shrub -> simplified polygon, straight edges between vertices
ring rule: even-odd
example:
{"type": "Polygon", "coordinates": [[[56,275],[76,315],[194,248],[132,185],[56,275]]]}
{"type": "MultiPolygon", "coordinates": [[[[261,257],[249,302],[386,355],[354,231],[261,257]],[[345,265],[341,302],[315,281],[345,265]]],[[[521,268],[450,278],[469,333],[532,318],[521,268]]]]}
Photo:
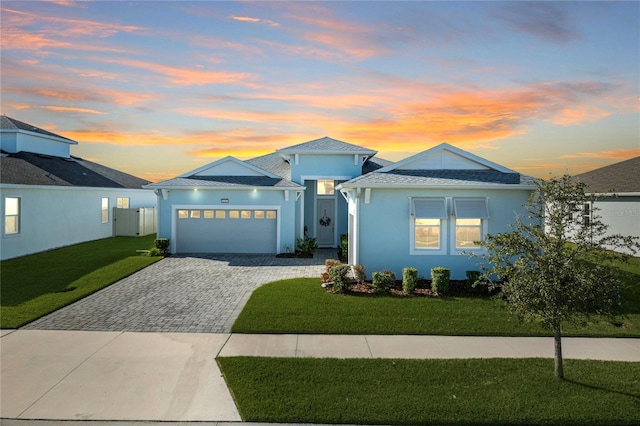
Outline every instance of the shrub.
{"type": "Polygon", "coordinates": [[[333,291],[337,293],[345,293],[348,289],[349,282],[348,275],[350,271],[349,265],[342,264],[338,264],[330,267],[328,272],[330,278],[333,283],[333,291]]]}
{"type": "Polygon", "coordinates": [[[348,257],[348,235],[346,234],[341,234],[341,258],[343,259],[347,259],[348,257]]]}
{"type": "Polygon", "coordinates": [[[330,272],[330,268],[334,266],[342,264],[343,263],[339,260],[335,259],[326,259],[325,262],[325,272],[328,273],[330,272]]]}
{"type": "Polygon", "coordinates": [[[480,281],[481,272],[476,270],[466,270],[467,284],[467,288],[470,293],[481,294],[488,294],[488,286],[486,282],[480,281]]]}
{"type": "Polygon", "coordinates": [[[433,292],[440,294],[446,294],[449,288],[450,276],[450,269],[442,267],[436,267],[431,269],[431,277],[432,281],[431,286],[433,292]]]}
{"type": "Polygon", "coordinates": [[[372,275],[372,283],[373,289],[375,293],[387,293],[391,288],[395,282],[395,274],[391,271],[385,270],[380,272],[374,272],[372,275]]]}
{"type": "Polygon", "coordinates": [[[418,276],[418,269],[411,267],[407,267],[403,269],[403,276],[402,281],[403,291],[405,294],[409,294],[413,292],[417,284],[418,276]]]}
{"type": "Polygon", "coordinates": [[[355,275],[354,279],[355,278],[358,284],[362,284],[365,282],[366,278],[365,270],[363,265],[358,264],[353,266],[353,270],[355,275]]]}
{"type": "Polygon", "coordinates": [[[167,238],[157,238],[154,242],[154,249],[151,250],[149,254],[152,256],[166,256],[167,253],[169,248],[170,242],[171,241],[167,238]]]}
{"type": "Polygon", "coordinates": [[[298,238],[296,241],[296,249],[304,255],[310,255],[312,256],[315,252],[317,248],[317,242],[316,238],[309,237],[305,235],[305,238],[298,238]]]}

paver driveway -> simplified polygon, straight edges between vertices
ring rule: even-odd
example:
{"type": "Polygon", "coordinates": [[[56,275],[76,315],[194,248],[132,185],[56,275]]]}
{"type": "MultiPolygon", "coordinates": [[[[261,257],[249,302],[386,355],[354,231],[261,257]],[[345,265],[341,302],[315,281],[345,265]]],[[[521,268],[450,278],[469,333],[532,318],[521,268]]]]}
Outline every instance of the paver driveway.
{"type": "Polygon", "coordinates": [[[313,259],[282,259],[267,255],[182,255],[168,257],[94,294],[27,325],[23,329],[113,331],[179,332],[227,333],[254,289],[263,284],[280,279],[300,277],[318,277],[324,269],[325,258],[335,257],[336,249],[330,250],[318,250],[313,259]]]}

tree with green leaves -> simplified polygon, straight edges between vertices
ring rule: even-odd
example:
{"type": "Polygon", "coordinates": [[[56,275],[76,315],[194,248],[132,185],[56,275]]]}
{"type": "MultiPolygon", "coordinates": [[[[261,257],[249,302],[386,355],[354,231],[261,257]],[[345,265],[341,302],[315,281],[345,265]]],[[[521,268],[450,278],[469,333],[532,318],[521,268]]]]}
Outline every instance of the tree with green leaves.
{"type": "Polygon", "coordinates": [[[487,251],[481,256],[486,262],[483,271],[483,278],[491,280],[496,277],[501,280],[502,296],[510,310],[522,319],[538,321],[553,331],[555,351],[555,374],[559,379],[564,377],[561,339],[563,322],[568,321],[578,323],[586,321],[591,315],[605,315],[614,316],[620,312],[622,301],[622,286],[621,271],[614,266],[617,262],[628,261],[629,256],[614,250],[623,248],[634,255],[640,248],[636,237],[608,234],[606,225],[602,223],[593,202],[602,196],[587,193],[585,184],[566,174],[560,178],[539,181],[526,206],[527,216],[517,218],[510,232],[489,235],[480,243],[487,251]]]}

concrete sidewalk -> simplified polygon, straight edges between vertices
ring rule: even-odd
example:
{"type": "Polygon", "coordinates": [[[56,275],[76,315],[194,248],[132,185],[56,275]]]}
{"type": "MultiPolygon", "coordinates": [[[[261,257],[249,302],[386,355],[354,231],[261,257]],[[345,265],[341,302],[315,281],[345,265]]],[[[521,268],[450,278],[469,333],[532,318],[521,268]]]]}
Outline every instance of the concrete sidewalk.
{"type": "MultiPolygon", "coordinates": [[[[240,422],[241,418],[215,360],[219,356],[321,357],[356,358],[521,358],[554,356],[552,338],[519,338],[428,336],[256,335],[232,334],[111,332],[23,330],[3,331],[0,341],[1,363],[1,392],[0,417],[4,419],[26,419],[113,421],[240,422]]],[[[569,358],[640,362],[640,339],[603,339],[563,338],[564,357],[569,358]]]]}

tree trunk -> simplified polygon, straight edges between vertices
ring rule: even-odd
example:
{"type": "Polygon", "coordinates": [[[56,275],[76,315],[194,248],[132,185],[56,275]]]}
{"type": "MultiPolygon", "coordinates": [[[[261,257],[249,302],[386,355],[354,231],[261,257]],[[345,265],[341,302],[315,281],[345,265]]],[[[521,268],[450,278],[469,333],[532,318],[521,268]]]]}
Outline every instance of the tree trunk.
{"type": "Polygon", "coordinates": [[[555,376],[560,379],[564,379],[563,362],[562,352],[561,335],[560,322],[558,321],[554,323],[553,327],[554,331],[554,343],[555,367],[555,376]]]}

